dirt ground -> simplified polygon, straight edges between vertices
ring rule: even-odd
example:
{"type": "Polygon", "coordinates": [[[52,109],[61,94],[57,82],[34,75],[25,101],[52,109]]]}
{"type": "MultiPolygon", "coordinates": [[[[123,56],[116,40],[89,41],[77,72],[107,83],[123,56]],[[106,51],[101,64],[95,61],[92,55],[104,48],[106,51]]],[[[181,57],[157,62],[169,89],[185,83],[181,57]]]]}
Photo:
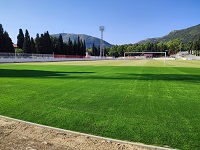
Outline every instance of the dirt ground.
{"type": "MultiPolygon", "coordinates": [[[[63,131],[60,131],[56,130],[29,124],[12,120],[0,117],[0,150],[148,150],[153,148],[147,148],[136,146],[132,144],[123,143],[119,143],[107,140],[94,138],[92,137],[67,132],[63,131]]],[[[156,149],[158,148],[154,148],[154,150],[156,149]]]]}

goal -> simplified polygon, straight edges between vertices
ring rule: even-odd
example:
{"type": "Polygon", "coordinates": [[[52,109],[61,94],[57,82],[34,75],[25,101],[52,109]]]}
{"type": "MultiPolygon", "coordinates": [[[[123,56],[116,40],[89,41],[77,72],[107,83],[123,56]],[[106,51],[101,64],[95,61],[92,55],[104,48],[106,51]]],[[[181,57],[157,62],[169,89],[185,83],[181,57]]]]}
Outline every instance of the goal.
{"type": "Polygon", "coordinates": [[[164,60],[164,66],[166,66],[166,52],[124,52],[124,60],[129,59],[129,60],[131,59],[135,60],[134,59],[138,60],[136,59],[140,60],[147,59],[151,59],[164,60]]]}

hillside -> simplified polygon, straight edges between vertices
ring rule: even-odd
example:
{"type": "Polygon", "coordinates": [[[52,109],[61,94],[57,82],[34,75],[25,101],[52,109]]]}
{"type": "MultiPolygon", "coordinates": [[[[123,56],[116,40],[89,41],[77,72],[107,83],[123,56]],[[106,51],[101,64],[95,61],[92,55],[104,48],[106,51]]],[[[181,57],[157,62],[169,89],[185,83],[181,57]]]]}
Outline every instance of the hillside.
{"type": "Polygon", "coordinates": [[[200,23],[199,25],[193,26],[192,27],[180,30],[175,30],[171,32],[167,35],[162,37],[156,38],[149,38],[145,40],[140,41],[137,43],[143,44],[148,43],[163,42],[167,42],[171,40],[173,40],[177,38],[181,40],[184,44],[185,43],[192,41],[197,40],[197,39],[200,35],[200,23]]]}
{"type": "MultiPolygon", "coordinates": [[[[75,40],[77,41],[79,35],[80,39],[85,40],[86,44],[87,49],[88,48],[91,48],[93,43],[94,43],[97,48],[100,44],[100,39],[95,37],[84,34],[73,34],[65,33],[61,33],[62,37],[63,37],[63,41],[66,43],[67,43],[69,38],[73,41],[75,40]]],[[[104,41],[104,47],[110,47],[113,45],[109,43],[107,43],[109,42],[104,41]]],[[[50,36],[56,37],[59,37],[60,34],[54,34],[50,36]]]]}

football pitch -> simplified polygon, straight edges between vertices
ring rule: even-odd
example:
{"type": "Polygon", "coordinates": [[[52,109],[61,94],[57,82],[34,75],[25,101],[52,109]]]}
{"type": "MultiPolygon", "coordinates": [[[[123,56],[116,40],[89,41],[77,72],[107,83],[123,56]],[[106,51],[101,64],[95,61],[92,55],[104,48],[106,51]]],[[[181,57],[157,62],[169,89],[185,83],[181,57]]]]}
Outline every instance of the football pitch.
{"type": "Polygon", "coordinates": [[[32,122],[60,128],[112,138],[129,141],[180,149],[199,149],[200,143],[200,61],[167,61],[164,68],[164,61],[142,60],[106,60],[102,61],[78,61],[60,62],[38,63],[20,63],[0,64],[0,115],[7,116],[32,122]]]}

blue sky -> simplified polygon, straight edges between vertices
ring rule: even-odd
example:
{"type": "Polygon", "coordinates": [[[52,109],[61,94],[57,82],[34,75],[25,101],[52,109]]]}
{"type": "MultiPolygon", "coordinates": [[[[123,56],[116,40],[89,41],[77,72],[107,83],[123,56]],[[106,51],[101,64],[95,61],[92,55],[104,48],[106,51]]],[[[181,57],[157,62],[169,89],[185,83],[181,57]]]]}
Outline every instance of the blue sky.
{"type": "Polygon", "coordinates": [[[103,25],[107,28],[104,33],[104,39],[110,43],[119,45],[124,44],[134,43],[147,38],[163,36],[174,30],[178,30],[190,27],[195,25],[200,24],[200,0],[0,0],[0,24],[2,24],[4,29],[8,32],[14,43],[16,43],[20,27],[24,32],[27,28],[31,37],[35,38],[37,33],[41,34],[47,31],[51,34],[61,33],[63,32],[68,33],[85,34],[97,37],[100,37],[99,26],[103,25]]]}

